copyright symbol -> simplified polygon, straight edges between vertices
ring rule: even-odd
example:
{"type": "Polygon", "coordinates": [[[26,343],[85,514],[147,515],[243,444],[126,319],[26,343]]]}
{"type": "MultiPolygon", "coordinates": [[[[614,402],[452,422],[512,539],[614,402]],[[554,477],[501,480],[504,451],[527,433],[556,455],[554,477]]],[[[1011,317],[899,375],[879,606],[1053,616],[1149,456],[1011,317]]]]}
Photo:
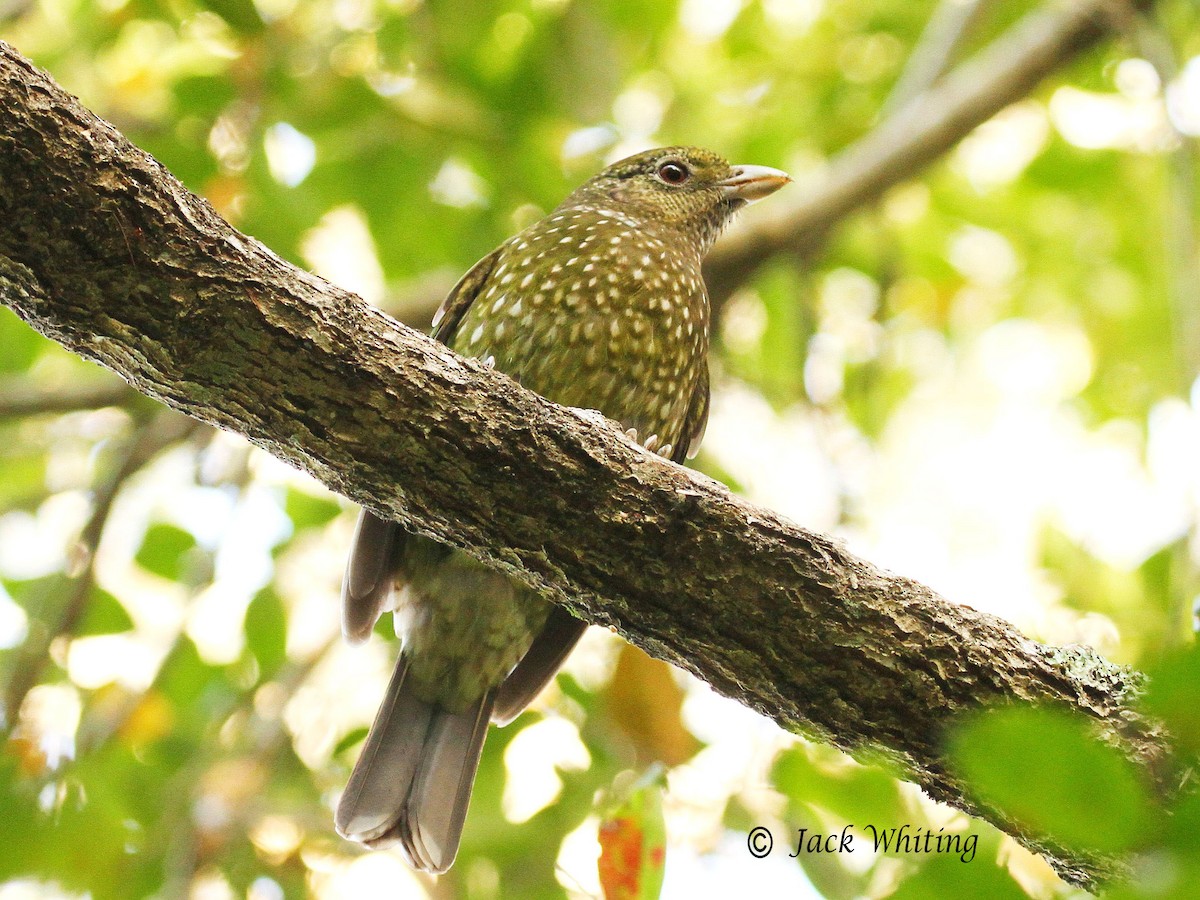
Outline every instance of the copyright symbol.
{"type": "Polygon", "coordinates": [[[747,839],[747,845],[750,855],[761,860],[769,855],[773,847],[773,836],[769,830],[758,825],[749,831],[747,839]]]}

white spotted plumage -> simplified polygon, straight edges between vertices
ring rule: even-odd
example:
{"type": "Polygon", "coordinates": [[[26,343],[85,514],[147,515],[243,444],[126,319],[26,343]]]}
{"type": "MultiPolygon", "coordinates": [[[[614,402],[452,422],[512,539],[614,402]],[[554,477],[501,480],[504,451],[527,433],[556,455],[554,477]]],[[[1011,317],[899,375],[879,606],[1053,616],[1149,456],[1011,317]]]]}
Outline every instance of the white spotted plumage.
{"type": "Polygon", "coordinates": [[[699,377],[706,348],[706,332],[693,324],[708,320],[707,296],[697,270],[699,255],[693,251],[671,254],[671,245],[656,232],[654,225],[606,208],[584,205],[556,214],[510,241],[503,249],[490,282],[526,294],[501,294],[488,304],[474,304],[465,314],[458,333],[470,336],[462,349],[476,356],[494,356],[498,368],[537,391],[561,403],[598,409],[645,434],[660,434],[664,444],[680,445],[688,398],[699,377]],[[541,292],[528,302],[522,299],[531,288],[541,292]],[[592,253],[587,247],[599,240],[600,248],[592,253]],[[568,256],[559,248],[571,245],[568,256]],[[523,272],[518,282],[511,273],[523,272]]]}

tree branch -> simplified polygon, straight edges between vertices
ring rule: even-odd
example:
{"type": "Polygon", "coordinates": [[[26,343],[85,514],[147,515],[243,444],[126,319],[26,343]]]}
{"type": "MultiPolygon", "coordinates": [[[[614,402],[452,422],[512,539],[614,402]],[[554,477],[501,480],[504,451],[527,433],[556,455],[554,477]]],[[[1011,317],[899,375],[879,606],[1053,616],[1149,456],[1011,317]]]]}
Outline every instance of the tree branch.
{"type": "Polygon", "coordinates": [[[1072,853],[971,801],[942,756],[942,735],[957,713],[983,705],[1030,701],[1059,702],[1083,712],[1156,777],[1164,757],[1158,734],[1130,708],[1141,677],[1083,648],[1050,648],[1028,640],[1002,620],[943,600],[922,584],[881,571],[833,541],[731,495],[724,486],[636,448],[605,421],[551,404],[476,361],[467,360],[291,264],[231,228],[208,206],[9,47],[0,47],[0,298],[46,335],[115,370],[136,387],[202,420],[236,431],[352,499],[498,566],[593,622],[610,626],[648,652],[682,666],[788,729],[822,738],[850,752],[881,748],[934,798],[988,819],[1049,856],[1065,878],[1085,885],[1109,870],[1107,861],[1072,853]]]}
{"type": "Polygon", "coordinates": [[[992,0],[941,0],[931,16],[916,46],[909,56],[905,67],[884,104],[883,110],[889,114],[902,107],[935,85],[954,62],[955,58],[975,27],[989,9],[992,0]]]}
{"type": "Polygon", "coordinates": [[[199,427],[197,422],[162,409],[150,422],[136,427],[109,454],[108,471],[99,476],[93,491],[92,511],[77,540],[73,552],[79,559],[76,569],[64,583],[61,597],[53,598],[58,607],[39,627],[31,628],[25,641],[17,652],[10,679],[4,690],[3,717],[14,722],[30,690],[40,681],[49,659],[49,648],[58,637],[73,635],[87,610],[95,583],[95,556],[115,500],[126,482],[166,448],[181,440],[199,427]]]}
{"type": "Polygon", "coordinates": [[[53,389],[38,388],[18,382],[0,385],[0,420],[47,414],[58,414],[127,404],[140,395],[116,379],[107,378],[102,381],[53,389]]]}
{"type": "MultiPolygon", "coordinates": [[[[912,99],[856,143],[837,156],[806,191],[795,191],[771,205],[770,214],[719,243],[705,265],[705,275],[714,303],[719,304],[763,264],[780,253],[803,257],[813,254],[831,229],[850,213],[880,198],[889,188],[908,179],[950,149],[975,128],[1030,91],[1051,72],[1111,31],[1113,4],[1127,0],[1076,0],[1029,14],[983,51],[942,78],[935,86],[912,99]]],[[[1148,7],[1153,0],[1129,0],[1136,8],[1148,7]]]]}

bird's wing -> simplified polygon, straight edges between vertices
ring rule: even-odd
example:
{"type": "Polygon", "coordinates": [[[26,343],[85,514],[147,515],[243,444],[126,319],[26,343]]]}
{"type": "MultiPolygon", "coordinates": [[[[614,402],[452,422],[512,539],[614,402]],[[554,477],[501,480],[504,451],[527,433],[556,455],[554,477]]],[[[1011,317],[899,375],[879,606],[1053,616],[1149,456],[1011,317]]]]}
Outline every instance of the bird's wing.
{"type": "Polygon", "coordinates": [[[587,623],[575,617],[561,606],[556,605],[551,609],[546,623],[524,656],[498,689],[491,717],[498,725],[505,725],[517,717],[554,676],[588,627],[587,623]]]}
{"type": "Polygon", "coordinates": [[[705,433],[710,409],[710,383],[707,360],[702,359],[696,385],[693,391],[686,416],[683,436],[672,454],[673,461],[681,463],[697,454],[705,433]]]}
{"type": "Polygon", "coordinates": [[[390,608],[390,597],[408,535],[398,524],[382,519],[366,508],[360,511],[342,584],[342,628],[344,637],[355,644],[368,640],[377,619],[390,608]]]}
{"type": "Polygon", "coordinates": [[[458,282],[450,291],[433,318],[433,337],[444,344],[451,345],[461,321],[481,290],[507,244],[506,243],[478,261],[458,282]]]}

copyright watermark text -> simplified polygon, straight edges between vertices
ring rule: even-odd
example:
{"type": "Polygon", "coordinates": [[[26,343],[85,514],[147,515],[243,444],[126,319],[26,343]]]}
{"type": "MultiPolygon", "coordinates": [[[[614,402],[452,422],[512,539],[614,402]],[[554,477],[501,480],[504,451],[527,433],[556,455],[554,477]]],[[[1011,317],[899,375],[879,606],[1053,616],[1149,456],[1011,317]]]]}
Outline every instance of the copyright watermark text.
{"type": "MultiPolygon", "coordinates": [[[[855,853],[855,840],[859,839],[876,852],[903,855],[922,855],[943,854],[956,856],[964,863],[970,863],[975,857],[978,841],[978,834],[946,833],[944,828],[936,830],[905,825],[899,827],[881,828],[868,824],[860,827],[847,825],[839,832],[823,833],[807,828],[796,829],[796,836],[789,840],[789,856],[795,858],[802,854],[841,853],[855,853]]],[[[747,837],[747,849],[751,856],[761,859],[770,855],[774,848],[775,840],[771,830],[757,825],[749,831],[747,837]]]]}

